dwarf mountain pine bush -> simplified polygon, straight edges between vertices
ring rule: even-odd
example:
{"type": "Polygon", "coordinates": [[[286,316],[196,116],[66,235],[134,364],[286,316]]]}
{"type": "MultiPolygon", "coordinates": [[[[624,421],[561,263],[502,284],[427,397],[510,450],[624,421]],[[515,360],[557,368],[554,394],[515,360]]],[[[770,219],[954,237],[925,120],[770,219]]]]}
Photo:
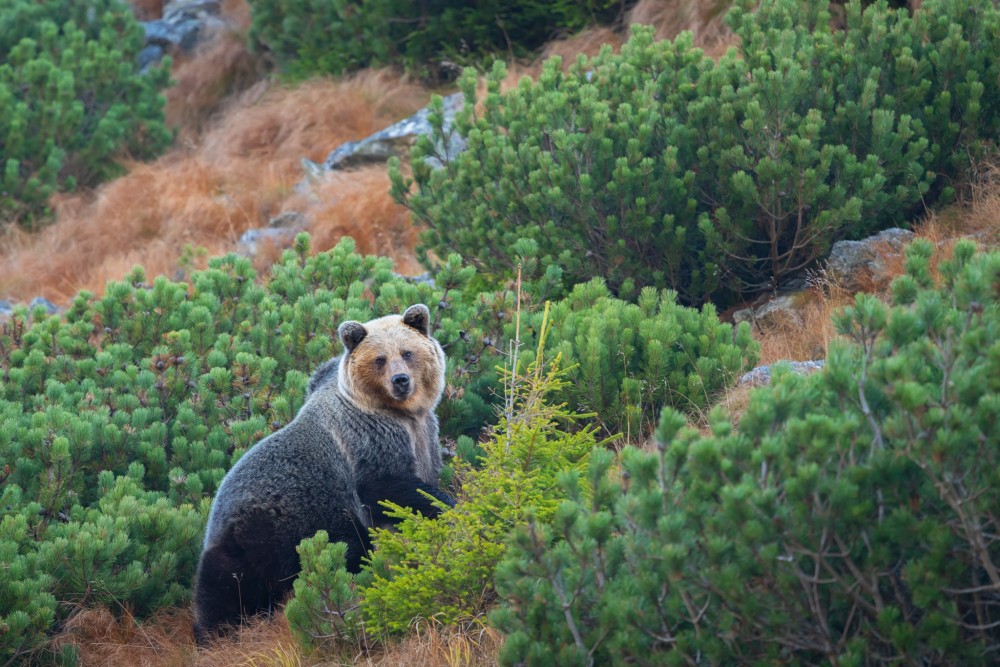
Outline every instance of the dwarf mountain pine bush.
{"type": "Polygon", "coordinates": [[[128,6],[120,0],[99,0],[85,3],[62,0],[41,3],[24,0],[1,0],[0,5],[0,219],[18,221],[30,227],[46,214],[46,199],[55,192],[95,184],[120,172],[119,158],[149,158],[167,146],[172,138],[163,121],[163,98],[158,92],[167,85],[170,68],[166,65],[139,74],[135,58],[143,45],[143,32],[128,6]]]}
{"type": "MultiPolygon", "coordinates": [[[[249,260],[233,256],[212,260],[207,270],[194,273],[190,285],[158,278],[150,286],[138,268],[124,282],[110,283],[101,299],[82,292],[63,317],[46,316],[43,308],[29,314],[23,307],[0,325],[0,550],[6,568],[0,590],[0,662],[40,659],[49,631],[77,607],[102,603],[119,610],[124,605],[138,616],[187,598],[210,501],[226,470],[255,442],[292,419],[304,400],[309,369],[338,352],[336,330],[341,321],[397,312],[415,302],[431,303],[441,332],[464,327],[444,313],[449,293],[472,275],[453,259],[437,278],[438,287],[410,284],[392,273],[390,260],[356,255],[349,239],[327,253],[311,257],[308,239],[304,234],[276,265],[266,285],[257,282],[249,260]]],[[[459,339],[452,350],[459,355],[465,344],[459,339]]]]}
{"type": "MultiPolygon", "coordinates": [[[[635,304],[613,297],[601,279],[575,286],[566,298],[553,304],[550,315],[553,324],[544,344],[549,358],[558,354],[564,363],[566,381],[554,393],[554,397],[574,410],[591,414],[605,436],[624,434],[627,442],[641,442],[653,432],[660,412],[665,405],[696,416],[756,363],[760,347],[745,322],[735,327],[719,321],[714,307],[709,303],[700,310],[678,305],[676,292],[644,288],[635,304]]],[[[540,330],[542,312],[526,318],[528,340],[534,340],[534,331],[540,330]]],[[[531,361],[533,352],[527,348],[523,359],[531,361]]]]}
{"type": "Polygon", "coordinates": [[[928,268],[933,245],[921,240],[907,250],[907,274],[893,282],[891,307],[866,294],[835,317],[837,329],[847,340],[832,346],[826,371],[807,378],[779,372],[772,387],[756,390],[737,427],[717,412],[711,436],[701,437],[673,410],[664,411],[657,433],[657,451],[625,450],[615,471],[609,452],[594,452],[585,477],[570,472],[562,478],[568,497],[549,522],[531,521],[518,531],[497,574],[497,588],[507,603],[492,619],[508,635],[503,656],[504,664],[652,664],[669,665],[832,664],[873,665],[888,662],[945,665],[993,665],[1000,646],[1000,435],[995,427],[1000,410],[1000,253],[975,254],[971,241],[957,243],[953,258],[940,264],[940,285],[928,268]]]}
{"type": "Polygon", "coordinates": [[[362,648],[365,644],[365,629],[356,590],[356,582],[371,578],[367,569],[354,576],[346,570],[346,543],[330,543],[327,531],[320,530],[313,537],[304,539],[297,548],[302,569],[293,586],[294,594],[285,607],[285,614],[292,632],[306,650],[320,651],[345,644],[362,648]]]}
{"type": "MultiPolygon", "coordinates": [[[[481,497],[450,523],[419,523],[381,539],[387,550],[374,571],[384,579],[373,588],[370,623],[380,633],[400,630],[410,617],[445,613],[450,620],[476,616],[493,596],[471,599],[463,585],[489,579],[509,525],[533,507],[544,516],[550,509],[555,469],[575,464],[594,445],[593,427],[573,429],[559,415],[587,410],[606,410],[600,425],[610,434],[623,422],[635,431],[648,428],[648,414],[667,405],[687,409],[723,387],[756,351],[746,331],[720,324],[711,308],[697,311],[677,306],[671,294],[646,291],[637,305],[614,299],[600,283],[585,285],[551,310],[564,321],[542,340],[543,315],[534,315],[530,297],[521,298],[522,365],[538,357],[529,344],[548,356],[574,355],[564,383],[545,383],[556,407],[531,412],[529,402],[504,416],[505,431],[525,438],[517,447],[470,440],[497,416],[496,406],[503,398],[497,366],[517,328],[514,292],[505,288],[479,293],[472,288],[475,271],[453,255],[439,268],[433,285],[412,283],[394,274],[389,259],[359,256],[349,238],[327,253],[312,256],[308,236],[300,235],[263,282],[258,280],[248,259],[231,255],[211,261],[207,270],[194,272],[188,285],[158,278],[150,284],[138,267],[124,281],[109,283],[102,298],[82,292],[62,316],[20,308],[0,325],[0,551],[8,572],[0,586],[0,662],[43,659],[49,634],[75,609],[89,605],[125,606],[138,617],[187,598],[210,501],[227,469],[261,438],[291,421],[304,401],[309,370],[340,351],[336,328],[345,319],[367,320],[421,302],[430,304],[433,328],[448,354],[447,389],[439,410],[445,440],[458,439],[460,452],[479,460],[480,471],[457,463],[453,478],[481,497]],[[467,558],[461,581],[438,571],[407,573],[401,550],[433,551],[444,545],[467,558]],[[523,477],[500,471],[523,464],[523,477]],[[520,413],[542,415],[529,423],[518,421],[520,413]]],[[[316,541],[302,553],[308,567],[336,573],[335,557],[316,541]]],[[[327,603],[343,581],[318,597],[327,603]]]]}
{"type": "Polygon", "coordinates": [[[313,74],[341,74],[373,65],[400,65],[425,80],[453,79],[459,65],[500,52],[514,57],[528,55],[559,32],[573,32],[599,22],[605,23],[617,20],[630,2],[623,0],[519,0],[501,3],[471,3],[452,0],[426,0],[420,3],[397,0],[364,0],[357,2],[342,0],[249,0],[253,13],[252,39],[269,50],[286,73],[300,78],[313,74]]]}
{"type": "Polygon", "coordinates": [[[605,276],[613,293],[632,298],[642,286],[670,287],[688,304],[778,285],[825,254],[833,240],[867,234],[908,219],[917,209],[951,195],[950,181],[1000,128],[1000,63],[990,55],[1000,50],[1000,9],[990,0],[933,0],[914,13],[888,8],[885,2],[848,2],[846,30],[832,30],[826,0],[768,0],[762,3],[739,2],[727,18],[741,45],[716,63],[694,48],[690,34],[655,43],[651,30],[639,28],[617,54],[608,49],[563,71],[558,60],[548,61],[537,81],[525,79],[514,90],[499,92],[506,73],[501,63],[488,75],[485,98],[476,95],[476,74],[469,70],[460,81],[467,101],[452,130],[464,137],[468,150],[450,159],[438,150],[447,144],[440,122],[435,135],[419,141],[411,153],[412,181],[391,162],[392,194],[428,229],[422,236],[423,251],[458,252],[488,277],[511,277],[521,265],[529,280],[566,289],[597,274],[605,276]]]}

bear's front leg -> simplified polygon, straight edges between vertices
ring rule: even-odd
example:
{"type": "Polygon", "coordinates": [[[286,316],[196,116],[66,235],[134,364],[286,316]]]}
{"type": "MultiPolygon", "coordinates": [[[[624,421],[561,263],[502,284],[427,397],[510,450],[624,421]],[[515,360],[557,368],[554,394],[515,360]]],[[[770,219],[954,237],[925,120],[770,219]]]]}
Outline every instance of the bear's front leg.
{"type": "Polygon", "coordinates": [[[454,507],[455,503],[454,499],[435,485],[427,484],[414,475],[410,476],[386,476],[361,483],[358,488],[358,493],[362,503],[367,506],[372,516],[373,525],[380,526],[387,524],[395,524],[399,521],[385,515],[386,508],[381,505],[381,501],[388,501],[403,507],[408,507],[427,517],[435,518],[441,514],[441,508],[421,492],[425,492],[435,499],[450,507],[454,507]]]}

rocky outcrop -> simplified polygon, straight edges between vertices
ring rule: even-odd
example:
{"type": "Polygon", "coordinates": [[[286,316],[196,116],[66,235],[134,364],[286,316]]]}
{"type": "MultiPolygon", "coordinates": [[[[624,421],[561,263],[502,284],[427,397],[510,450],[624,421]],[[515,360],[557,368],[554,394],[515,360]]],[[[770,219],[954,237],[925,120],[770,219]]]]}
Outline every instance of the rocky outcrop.
{"type": "MultiPolygon", "coordinates": [[[[433,129],[429,121],[431,111],[430,107],[425,107],[415,114],[372,135],[361,140],[348,142],[334,149],[322,164],[315,169],[306,166],[307,173],[323,171],[346,170],[373,163],[384,162],[394,156],[405,157],[418,137],[432,134],[433,129]]],[[[464,98],[462,93],[456,93],[443,98],[443,126],[447,135],[451,129],[456,115],[463,105],[464,98]]],[[[456,133],[450,133],[447,140],[447,145],[438,145],[438,152],[450,159],[465,149],[465,141],[456,133]]],[[[440,166],[440,162],[433,158],[428,161],[434,166],[440,166]]]]}
{"type": "Polygon", "coordinates": [[[242,234],[237,244],[236,252],[251,258],[255,257],[259,251],[261,244],[270,244],[278,246],[287,246],[292,242],[297,234],[306,228],[306,218],[302,213],[290,211],[281,214],[271,219],[267,227],[248,230],[242,234]]]}
{"type": "Polygon", "coordinates": [[[138,54],[140,69],[145,69],[159,61],[166,54],[189,51],[215,29],[224,26],[224,21],[220,18],[221,0],[173,0],[164,7],[162,18],[141,22],[145,32],[145,48],[138,54]]]}
{"type": "MultiPolygon", "coordinates": [[[[44,309],[47,314],[52,315],[61,312],[65,308],[60,308],[44,297],[36,296],[28,302],[27,306],[29,313],[33,312],[36,308],[40,307],[44,309]]],[[[4,319],[13,314],[16,304],[7,300],[0,300],[0,319],[4,319]]]]}
{"type": "Polygon", "coordinates": [[[746,321],[761,327],[772,327],[787,324],[800,325],[803,319],[797,309],[799,292],[791,294],[779,295],[760,305],[748,307],[734,312],[733,317],[734,322],[738,323],[746,321]]]}
{"type": "Polygon", "coordinates": [[[44,297],[37,296],[28,303],[29,310],[33,310],[39,307],[44,308],[48,314],[54,314],[60,311],[60,308],[44,297]]]}
{"type": "Polygon", "coordinates": [[[859,290],[871,284],[872,280],[878,282],[886,277],[886,268],[884,260],[887,253],[901,253],[904,246],[914,238],[914,232],[897,228],[892,228],[883,231],[876,235],[859,241],[840,241],[834,244],[826,265],[827,272],[848,290],[859,290]]]}
{"type": "Polygon", "coordinates": [[[740,378],[739,385],[758,386],[770,385],[772,377],[772,369],[779,364],[788,367],[795,373],[802,375],[809,374],[821,370],[825,365],[825,360],[815,360],[811,361],[783,361],[773,365],[768,365],[757,367],[745,374],[740,378]]]}

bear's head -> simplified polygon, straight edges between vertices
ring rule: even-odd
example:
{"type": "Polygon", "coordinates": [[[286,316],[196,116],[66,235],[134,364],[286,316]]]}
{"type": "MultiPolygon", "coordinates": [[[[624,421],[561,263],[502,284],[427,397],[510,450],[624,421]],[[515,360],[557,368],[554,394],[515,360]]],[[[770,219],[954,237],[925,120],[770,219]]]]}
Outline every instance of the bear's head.
{"type": "Polygon", "coordinates": [[[421,413],[433,410],[439,401],[445,384],[445,356],[442,348],[430,334],[430,316],[428,308],[421,303],[408,308],[402,315],[391,315],[366,322],[346,321],[339,326],[339,336],[345,350],[338,372],[338,383],[347,396],[362,408],[371,411],[398,411],[421,413]]]}

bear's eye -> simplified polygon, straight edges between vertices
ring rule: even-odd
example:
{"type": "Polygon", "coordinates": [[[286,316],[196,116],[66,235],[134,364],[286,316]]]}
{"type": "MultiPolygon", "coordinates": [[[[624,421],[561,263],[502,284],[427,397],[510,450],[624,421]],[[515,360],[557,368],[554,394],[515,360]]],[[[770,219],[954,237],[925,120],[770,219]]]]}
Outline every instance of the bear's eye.
{"type": "Polygon", "coordinates": [[[386,357],[382,356],[380,356],[375,359],[375,362],[376,366],[381,367],[385,365],[386,361],[386,357]]]}
{"type": "Polygon", "coordinates": [[[401,356],[404,360],[408,360],[412,359],[413,354],[409,351],[403,351],[401,356]]]}

